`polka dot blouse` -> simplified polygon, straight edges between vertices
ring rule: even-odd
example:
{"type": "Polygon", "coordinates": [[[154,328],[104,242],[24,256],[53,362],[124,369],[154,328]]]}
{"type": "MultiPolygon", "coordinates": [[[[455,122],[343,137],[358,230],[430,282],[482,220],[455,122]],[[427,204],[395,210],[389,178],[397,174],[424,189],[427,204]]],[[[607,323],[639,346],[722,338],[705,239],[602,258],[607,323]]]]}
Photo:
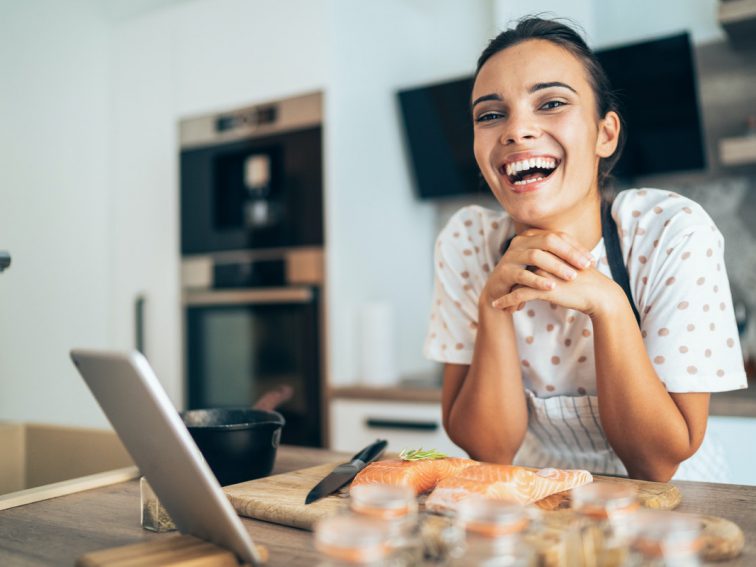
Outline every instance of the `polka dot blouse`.
{"type": "MultiPolygon", "coordinates": [[[[641,332],[656,373],[670,392],[717,392],[747,387],[731,296],[723,258],[723,237],[706,212],[695,202],[672,192],[653,189],[634,189],[621,192],[613,203],[612,214],[618,226],[623,257],[628,271],[632,294],[641,318],[641,332]]],[[[478,299],[488,277],[498,261],[501,244],[514,233],[513,223],[505,212],[468,205],[453,216],[436,240],[434,297],[424,352],[428,358],[445,363],[471,364],[478,323],[478,299]]],[[[592,323],[583,313],[541,301],[531,301],[513,315],[524,385],[539,396],[596,394],[592,323]]],[[[592,251],[599,270],[611,279],[603,239],[592,251]]]]}

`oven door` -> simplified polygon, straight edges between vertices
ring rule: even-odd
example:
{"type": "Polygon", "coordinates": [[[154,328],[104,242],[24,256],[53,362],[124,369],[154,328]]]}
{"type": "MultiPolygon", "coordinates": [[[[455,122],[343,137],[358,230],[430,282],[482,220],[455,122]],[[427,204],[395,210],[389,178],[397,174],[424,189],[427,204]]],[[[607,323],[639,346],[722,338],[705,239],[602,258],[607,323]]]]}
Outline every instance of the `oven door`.
{"type": "Polygon", "coordinates": [[[291,399],[278,408],[287,421],[282,433],[282,443],[322,447],[321,396],[318,299],[319,291],[317,287],[286,287],[248,290],[189,292],[185,295],[187,403],[189,409],[237,406],[250,406],[266,392],[278,386],[290,385],[294,393],[291,399]]]}

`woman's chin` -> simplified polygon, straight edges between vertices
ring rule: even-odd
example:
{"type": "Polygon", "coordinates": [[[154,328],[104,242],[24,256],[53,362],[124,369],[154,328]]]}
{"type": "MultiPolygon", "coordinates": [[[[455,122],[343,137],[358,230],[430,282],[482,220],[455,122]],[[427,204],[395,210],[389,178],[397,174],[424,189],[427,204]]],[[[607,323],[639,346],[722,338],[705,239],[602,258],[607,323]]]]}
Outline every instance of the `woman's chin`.
{"type": "Polygon", "coordinates": [[[531,226],[540,226],[547,219],[554,215],[556,209],[554,200],[538,198],[539,199],[506,198],[496,195],[497,200],[502,207],[516,223],[531,226]]]}

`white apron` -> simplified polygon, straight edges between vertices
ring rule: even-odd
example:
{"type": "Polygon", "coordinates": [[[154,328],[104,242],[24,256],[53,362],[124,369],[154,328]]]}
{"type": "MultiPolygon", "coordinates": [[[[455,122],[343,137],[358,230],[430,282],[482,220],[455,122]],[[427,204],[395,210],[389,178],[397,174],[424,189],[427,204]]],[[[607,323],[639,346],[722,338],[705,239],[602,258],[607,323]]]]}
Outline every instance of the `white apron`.
{"type": "MultiPolygon", "coordinates": [[[[525,389],[529,416],[528,430],[524,441],[515,458],[515,464],[542,468],[549,467],[568,469],[585,469],[594,473],[627,476],[627,470],[610,446],[600,423],[597,397],[588,395],[580,396],[555,396],[547,398],[538,398],[532,391],[525,389]]],[[[692,480],[710,482],[730,482],[730,475],[721,446],[708,432],[702,445],[694,456],[680,464],[672,480],[692,480]]],[[[638,434],[638,442],[642,442],[642,436],[638,434]]]]}

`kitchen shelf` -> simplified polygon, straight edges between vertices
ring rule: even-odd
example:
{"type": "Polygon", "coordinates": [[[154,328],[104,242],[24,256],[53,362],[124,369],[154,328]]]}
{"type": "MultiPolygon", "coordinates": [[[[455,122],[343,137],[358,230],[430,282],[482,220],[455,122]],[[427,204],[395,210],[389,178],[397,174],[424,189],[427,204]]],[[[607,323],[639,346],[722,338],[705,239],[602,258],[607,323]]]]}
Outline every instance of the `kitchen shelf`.
{"type": "Polygon", "coordinates": [[[733,46],[739,48],[751,48],[756,47],[756,0],[722,0],[719,2],[718,15],[718,21],[728,35],[733,46]]]}
{"type": "Polygon", "coordinates": [[[756,164],[756,135],[720,139],[719,146],[720,161],[724,165],[732,166],[739,165],[756,164]]]}

